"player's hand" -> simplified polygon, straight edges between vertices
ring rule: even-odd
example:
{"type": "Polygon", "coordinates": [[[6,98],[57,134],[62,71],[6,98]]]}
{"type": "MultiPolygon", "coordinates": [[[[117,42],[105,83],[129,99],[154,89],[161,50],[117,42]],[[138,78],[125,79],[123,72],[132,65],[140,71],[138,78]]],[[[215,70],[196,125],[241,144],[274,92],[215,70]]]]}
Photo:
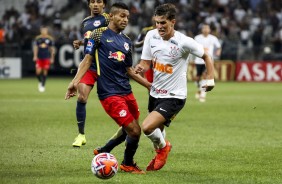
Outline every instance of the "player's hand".
{"type": "Polygon", "coordinates": [[[207,83],[203,86],[202,87],[203,89],[204,87],[206,92],[211,91],[214,87],[215,86],[214,79],[209,79],[205,82],[207,83]]]}
{"type": "Polygon", "coordinates": [[[67,90],[65,97],[65,100],[67,100],[71,98],[72,97],[76,96],[77,90],[77,86],[72,82],[70,82],[70,83],[67,90]]]}
{"type": "Polygon", "coordinates": [[[134,72],[137,73],[135,74],[144,73],[144,67],[142,65],[138,64],[137,64],[134,69],[134,72]]]}
{"type": "Polygon", "coordinates": [[[38,58],[37,57],[33,57],[33,61],[36,62],[38,58]]]}
{"type": "Polygon", "coordinates": [[[80,45],[82,45],[82,41],[80,40],[74,40],[73,42],[73,46],[75,49],[79,49],[80,45]]]}

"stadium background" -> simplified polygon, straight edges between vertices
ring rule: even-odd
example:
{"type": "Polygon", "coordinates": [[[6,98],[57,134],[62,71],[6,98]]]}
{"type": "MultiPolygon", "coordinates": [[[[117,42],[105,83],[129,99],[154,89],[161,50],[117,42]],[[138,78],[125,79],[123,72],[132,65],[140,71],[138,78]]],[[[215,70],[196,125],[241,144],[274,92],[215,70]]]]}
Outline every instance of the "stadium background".
{"type": "MultiPolygon", "coordinates": [[[[129,25],[125,31],[131,38],[134,42],[141,28],[151,25],[151,17],[155,6],[161,3],[168,2],[172,2],[178,7],[179,13],[177,21],[176,29],[192,37],[199,33],[201,23],[206,22],[211,24],[213,34],[219,38],[222,44],[222,54],[220,58],[215,59],[222,62],[216,62],[216,79],[224,81],[228,80],[249,81],[280,81],[282,77],[282,67],[280,61],[282,61],[282,4],[281,0],[173,0],[123,0],[129,5],[131,14],[129,25]]],[[[5,58],[16,58],[21,60],[21,66],[19,70],[22,72],[14,77],[24,77],[34,75],[34,64],[32,60],[32,42],[35,36],[39,34],[39,29],[41,25],[48,25],[51,35],[55,38],[57,51],[55,62],[51,69],[50,74],[54,76],[63,75],[70,75],[71,69],[75,69],[79,64],[81,51],[74,51],[71,43],[75,39],[83,38],[79,31],[80,27],[80,23],[89,13],[86,0],[0,0],[1,4],[0,13],[1,20],[0,25],[1,30],[0,35],[1,66],[0,78],[13,78],[12,70],[4,66],[15,67],[8,65],[14,61],[2,59],[5,58]]],[[[194,71],[193,65],[190,66],[187,78],[192,79],[194,71]]],[[[135,54],[135,62],[138,61],[139,55],[135,54]]],[[[110,0],[106,9],[107,12],[109,6],[113,1],[110,0]]]]}

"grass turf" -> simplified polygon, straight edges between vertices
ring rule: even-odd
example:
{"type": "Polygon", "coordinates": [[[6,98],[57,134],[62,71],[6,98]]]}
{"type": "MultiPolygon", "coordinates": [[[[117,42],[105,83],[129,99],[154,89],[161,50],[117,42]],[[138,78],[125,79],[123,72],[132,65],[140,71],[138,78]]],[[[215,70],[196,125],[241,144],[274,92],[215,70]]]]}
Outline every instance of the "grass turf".
{"type": "MultiPolygon", "coordinates": [[[[65,102],[64,97],[68,83],[71,79],[52,78],[48,79],[45,93],[38,93],[36,79],[26,79],[20,80],[0,80],[0,166],[0,183],[147,183],[233,183],[282,183],[282,122],[281,118],[282,106],[282,85],[278,83],[217,83],[215,89],[208,95],[206,103],[201,103],[194,99],[195,87],[193,83],[188,83],[189,91],[186,105],[167,129],[167,139],[171,141],[173,147],[168,159],[167,165],[161,170],[156,172],[149,172],[145,175],[136,175],[120,172],[110,180],[103,181],[93,176],[90,169],[90,164],[93,157],[92,152],[93,148],[104,144],[117,129],[117,125],[106,115],[97,98],[96,89],[91,93],[87,108],[87,117],[86,128],[87,144],[79,149],[74,149],[71,145],[77,133],[77,128],[75,114],[76,98],[65,102]]],[[[154,155],[154,151],[150,142],[146,137],[142,135],[135,159],[140,167],[144,169],[154,155]]],[[[147,90],[132,81],[133,90],[138,101],[141,113],[140,124],[146,115],[147,99],[147,90]]],[[[124,144],[114,149],[112,153],[122,162],[124,144]]]]}

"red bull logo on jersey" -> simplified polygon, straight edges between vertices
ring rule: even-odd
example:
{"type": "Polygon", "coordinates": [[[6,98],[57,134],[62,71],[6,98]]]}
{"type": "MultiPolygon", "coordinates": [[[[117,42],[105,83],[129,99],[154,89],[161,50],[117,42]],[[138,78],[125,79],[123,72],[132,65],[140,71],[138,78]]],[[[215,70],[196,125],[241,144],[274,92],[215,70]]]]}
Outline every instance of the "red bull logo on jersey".
{"type": "Polygon", "coordinates": [[[125,54],[120,51],[115,52],[111,52],[110,50],[108,58],[112,58],[120,62],[125,60],[125,54]]]}
{"type": "Polygon", "coordinates": [[[88,31],[84,33],[84,38],[88,38],[86,39],[90,38],[91,32],[92,31],[88,31]]]}
{"type": "Polygon", "coordinates": [[[163,64],[156,61],[153,61],[153,68],[158,71],[160,72],[169,73],[167,74],[172,74],[173,72],[173,66],[170,64],[163,64]]]}

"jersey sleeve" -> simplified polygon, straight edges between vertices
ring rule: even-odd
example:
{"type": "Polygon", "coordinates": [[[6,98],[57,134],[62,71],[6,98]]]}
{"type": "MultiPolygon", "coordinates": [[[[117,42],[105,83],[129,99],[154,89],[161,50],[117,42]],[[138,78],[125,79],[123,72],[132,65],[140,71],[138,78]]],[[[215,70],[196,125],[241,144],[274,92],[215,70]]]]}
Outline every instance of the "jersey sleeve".
{"type": "Polygon", "coordinates": [[[221,45],[217,37],[214,37],[214,44],[216,49],[217,47],[217,49],[221,48],[221,45]]]}
{"type": "Polygon", "coordinates": [[[189,37],[186,36],[182,38],[183,42],[183,48],[184,50],[189,52],[195,56],[200,57],[202,57],[204,54],[204,47],[196,41],[193,39],[189,37]]]}
{"type": "Polygon", "coordinates": [[[85,49],[85,54],[89,54],[93,56],[95,55],[95,51],[97,47],[98,47],[100,43],[101,37],[103,33],[107,28],[108,27],[103,27],[101,28],[95,29],[91,34],[89,39],[88,40],[87,45],[85,49]]]}
{"type": "Polygon", "coordinates": [[[152,60],[153,58],[153,57],[150,51],[150,39],[152,35],[152,32],[151,31],[147,33],[145,37],[143,48],[141,58],[143,60],[152,60]]]}

